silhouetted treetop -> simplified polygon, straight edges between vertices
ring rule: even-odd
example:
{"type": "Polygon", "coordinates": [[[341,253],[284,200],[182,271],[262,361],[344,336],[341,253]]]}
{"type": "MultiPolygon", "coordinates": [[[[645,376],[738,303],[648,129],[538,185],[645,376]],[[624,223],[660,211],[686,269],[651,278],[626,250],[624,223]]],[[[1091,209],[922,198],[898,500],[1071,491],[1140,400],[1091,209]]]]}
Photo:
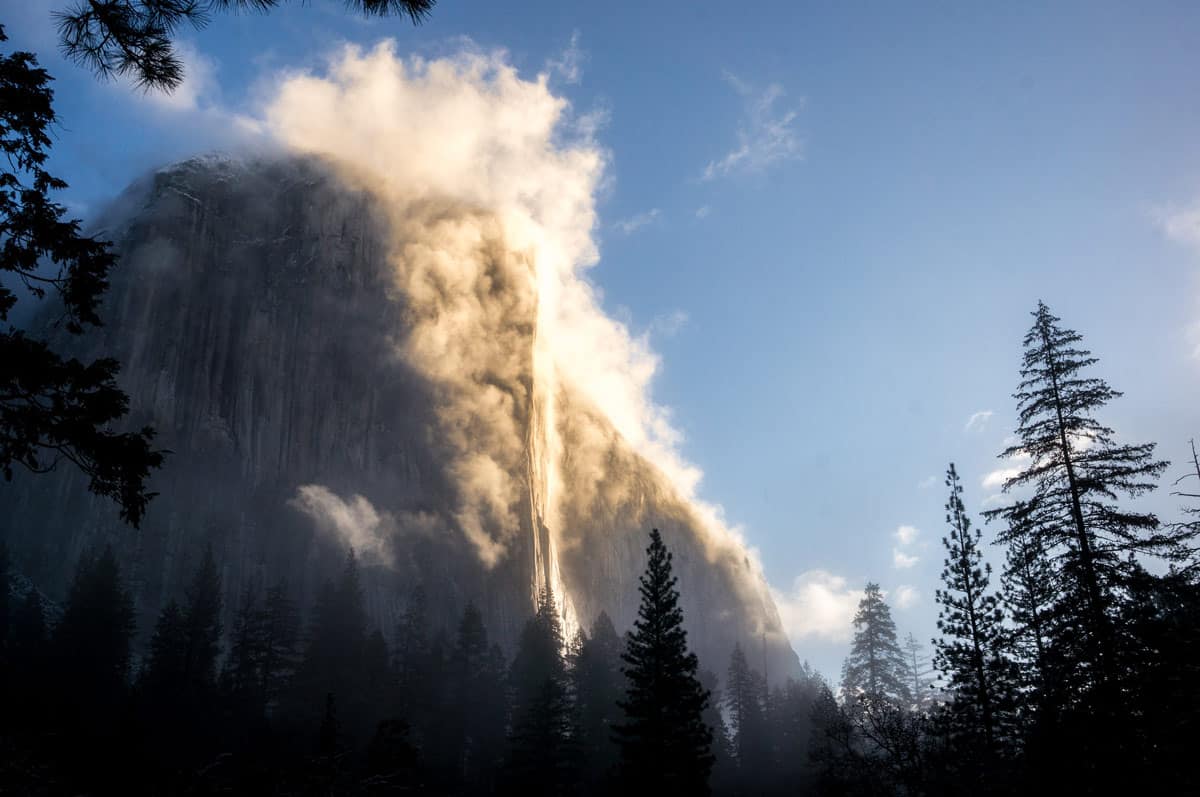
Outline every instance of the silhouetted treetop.
{"type": "MultiPolygon", "coordinates": [[[[281,0],[78,0],[66,12],[55,12],[61,46],[66,57],[104,78],[128,75],[139,87],[171,90],[184,80],[184,66],[175,47],[175,38],[183,27],[203,28],[209,21],[213,12],[246,11],[266,12],[279,5],[281,0]]],[[[427,19],[437,0],[344,0],[348,9],[369,16],[407,16],[415,25],[427,19]]]]}

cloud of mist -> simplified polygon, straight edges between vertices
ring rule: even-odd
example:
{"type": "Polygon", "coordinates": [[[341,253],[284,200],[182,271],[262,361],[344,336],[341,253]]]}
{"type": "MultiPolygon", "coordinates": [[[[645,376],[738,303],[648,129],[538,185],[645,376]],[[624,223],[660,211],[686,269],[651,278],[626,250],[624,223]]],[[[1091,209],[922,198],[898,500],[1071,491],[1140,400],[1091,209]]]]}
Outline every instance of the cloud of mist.
{"type": "Polygon", "coordinates": [[[322,485],[302,485],[290,504],[311,517],[319,529],[354,549],[355,553],[365,561],[374,562],[385,561],[389,542],[389,535],[395,531],[394,519],[386,513],[379,513],[368,499],[358,494],[343,499],[322,485]]]}
{"type": "MultiPolygon", "coordinates": [[[[392,255],[397,291],[408,309],[411,323],[397,334],[398,353],[431,380],[440,422],[434,434],[458,490],[454,523],[485,565],[495,565],[530,524],[546,523],[558,544],[565,545],[557,520],[562,500],[582,500],[606,478],[612,479],[609,441],[603,439],[609,423],[631,449],[656,465],[699,520],[709,555],[758,562],[717,507],[696,498],[701,471],[678,454],[682,438],[667,409],[652,400],[651,384],[660,364],[646,333],[638,334],[603,310],[601,296],[586,274],[598,262],[596,197],[604,185],[606,153],[591,136],[597,126],[553,92],[549,74],[523,79],[501,51],[466,50],[446,58],[400,57],[390,40],[368,50],[348,46],[335,53],[322,71],[285,73],[267,96],[261,127],[291,150],[328,156],[389,202],[398,242],[392,255]],[[565,456],[575,483],[561,484],[565,456]],[[568,425],[574,436],[568,452],[560,436],[568,425]]],[[[766,595],[763,581],[749,589],[766,595]]]]}

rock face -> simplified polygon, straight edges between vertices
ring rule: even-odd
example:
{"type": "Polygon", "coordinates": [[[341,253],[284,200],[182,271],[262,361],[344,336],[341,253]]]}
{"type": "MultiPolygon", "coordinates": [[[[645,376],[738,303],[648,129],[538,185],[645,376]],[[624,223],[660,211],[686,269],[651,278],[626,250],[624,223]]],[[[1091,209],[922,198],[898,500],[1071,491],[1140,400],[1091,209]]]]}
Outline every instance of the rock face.
{"type": "Polygon", "coordinates": [[[454,224],[480,211],[436,205],[413,209],[403,220],[324,162],[297,158],[253,161],[207,158],[184,162],[143,179],[116,202],[101,226],[121,255],[106,306],[106,326],[78,352],[116,356],[133,403],[131,425],[152,424],[171,455],[152,485],[159,493],[139,531],[121,526],[111,505],[87,494],[81,477],[67,469],[0,487],[0,527],[20,570],[49,595],[63,596],[74,562],[90,545],[112,544],[123,559],[145,631],[162,604],[177,593],[208,544],[220,563],[229,616],[248,584],[285,577],[302,605],[311,603],[321,581],[340,568],[348,542],[358,547],[373,620],[389,633],[414,586],[424,588],[437,622],[451,629],[467,600],[479,605],[497,641],[510,649],[541,585],[558,591],[570,616],[585,626],[604,609],[620,629],[633,624],[648,528],[658,526],[674,554],[692,644],[707,667],[722,671],[735,641],[761,655],[773,681],[798,667],[764,583],[738,545],[712,536],[658,470],[630,449],[601,414],[564,384],[554,385],[552,401],[538,404],[535,306],[522,281],[527,265],[492,239],[473,242],[462,286],[418,264],[432,256],[415,230],[454,224]],[[445,345],[445,320],[467,310],[487,315],[486,335],[445,345]],[[467,350],[504,363],[460,380],[465,364],[450,355],[467,350]],[[430,303],[429,296],[471,299],[430,303]]]}

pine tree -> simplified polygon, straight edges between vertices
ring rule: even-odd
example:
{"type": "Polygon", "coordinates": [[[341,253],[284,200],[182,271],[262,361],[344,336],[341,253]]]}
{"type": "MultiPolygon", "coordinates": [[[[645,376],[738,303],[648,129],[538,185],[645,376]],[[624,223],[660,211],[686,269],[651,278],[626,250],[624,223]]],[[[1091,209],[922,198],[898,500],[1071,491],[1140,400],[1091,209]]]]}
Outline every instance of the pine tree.
{"type": "Polygon", "coordinates": [[[1000,597],[990,589],[991,566],[982,563],[981,531],[972,529],[962,499],[963,489],[955,468],[951,462],[945,482],[950,492],[945,508],[949,534],[942,539],[947,555],[941,577],[945,587],[936,591],[936,599],[940,606],[938,628],[942,636],[935,641],[937,669],[946,676],[953,698],[950,708],[951,728],[955,735],[981,742],[984,756],[995,756],[1008,735],[1006,718],[1011,708],[1012,684],[1012,667],[1005,655],[1005,634],[1000,597]]]}
{"type": "Polygon", "coordinates": [[[417,586],[412,591],[398,627],[396,637],[396,666],[401,708],[407,713],[424,713],[421,709],[427,708],[430,696],[430,647],[427,600],[423,587],[417,586]]]}
{"type": "Polygon", "coordinates": [[[221,584],[211,546],[207,546],[202,560],[188,587],[182,617],[187,642],[184,665],[184,676],[189,690],[196,695],[202,695],[211,691],[215,684],[217,658],[220,651],[222,599],[221,594],[221,584]]]}
{"type": "Polygon", "coordinates": [[[0,667],[2,667],[5,659],[4,652],[8,638],[11,614],[10,605],[10,557],[6,543],[0,539],[0,667]]]}
{"type": "Polygon", "coordinates": [[[63,697],[69,712],[89,724],[100,721],[105,713],[114,711],[125,696],[131,653],[130,647],[135,627],[132,598],[124,587],[118,563],[111,547],[106,547],[100,556],[84,555],[79,563],[62,616],[54,632],[53,654],[62,682],[63,697]]]}
{"type": "Polygon", "coordinates": [[[629,634],[623,658],[627,683],[626,698],[619,704],[625,717],[615,729],[621,752],[621,771],[625,784],[644,792],[692,794],[706,793],[712,764],[711,733],[702,716],[710,698],[697,679],[698,660],[688,649],[676,578],[672,575],[671,558],[657,529],[651,531],[647,568],[640,580],[641,603],[633,631],[629,634]]]}
{"type": "Polygon", "coordinates": [[[931,677],[935,672],[928,657],[924,653],[924,647],[912,633],[908,633],[902,643],[905,665],[905,682],[910,687],[913,707],[919,713],[928,712],[934,701],[933,688],[934,682],[931,677]]]}
{"type": "Polygon", "coordinates": [[[868,582],[853,621],[855,633],[850,654],[843,664],[842,683],[844,697],[849,703],[857,700],[886,701],[906,706],[911,700],[904,677],[905,668],[904,657],[896,637],[896,627],[877,583],[868,582]]]}
{"type": "MultiPolygon", "coordinates": [[[[1154,514],[1134,512],[1116,505],[1117,495],[1135,497],[1153,490],[1167,463],[1154,459],[1154,444],[1117,443],[1113,430],[1096,421],[1095,413],[1120,394],[1101,379],[1086,375],[1097,359],[1080,347],[1081,335],[1063,327],[1041,301],[1033,314],[1034,322],[1023,343],[1025,350],[1018,392],[1018,441],[999,455],[1004,458],[1027,457],[1030,463],[1005,482],[1004,491],[1031,486],[1036,498],[984,513],[1028,528],[1059,573],[1067,593],[1062,609],[1075,615],[1062,627],[1080,631],[1083,661],[1078,669],[1086,683],[1101,684],[1114,677],[1115,638],[1112,623],[1115,595],[1130,572],[1130,556],[1148,555],[1179,562],[1189,555],[1187,544],[1196,531],[1162,527],[1154,514]]],[[[1006,532],[1001,532],[1000,542],[1010,542],[1006,532]]]]}
{"type": "Polygon", "coordinates": [[[620,717],[617,701],[621,699],[624,683],[621,667],[621,641],[608,614],[602,611],[593,623],[590,634],[581,635],[571,670],[572,685],[576,703],[576,733],[581,751],[584,783],[598,791],[607,786],[607,777],[617,761],[617,749],[612,739],[612,729],[620,717]]]}
{"type": "Polygon", "coordinates": [[[325,583],[320,591],[313,614],[304,651],[291,683],[289,708],[298,721],[311,728],[318,724],[318,712],[325,707],[327,696],[332,694],[336,702],[339,726],[349,745],[365,741],[374,730],[379,707],[372,704],[369,686],[362,677],[365,661],[368,632],[365,599],[356,557],[352,551],[347,553],[339,579],[325,583]]]}
{"type": "Polygon", "coordinates": [[[460,622],[455,646],[450,658],[450,680],[446,710],[449,734],[443,737],[443,746],[452,759],[452,769],[469,791],[490,790],[506,746],[506,729],[505,668],[503,656],[498,647],[489,643],[487,631],[478,608],[469,602],[460,622]]]}
{"type": "Polygon", "coordinates": [[[266,712],[271,712],[285,684],[292,676],[297,666],[299,652],[301,621],[299,609],[289,596],[287,582],[282,580],[267,590],[262,611],[256,622],[259,638],[258,682],[259,702],[266,712]]]}
{"type": "Polygon", "coordinates": [[[177,601],[170,599],[159,615],[150,642],[149,658],[139,680],[139,684],[150,706],[151,711],[170,714],[177,720],[177,704],[186,687],[188,636],[184,615],[177,601]]]}
{"type": "Polygon", "coordinates": [[[1009,638],[1009,648],[1018,667],[1020,689],[1030,693],[1042,693],[1035,704],[1045,704],[1045,694],[1053,690],[1054,676],[1049,645],[1052,637],[1051,626],[1055,616],[1055,600],[1060,591],[1056,574],[1035,530],[1025,520],[1024,511],[1011,514],[1008,531],[1003,535],[1008,542],[1004,569],[1001,576],[1002,598],[1013,627],[1009,638]]]}
{"type": "Polygon", "coordinates": [[[505,785],[508,792],[523,795],[555,795],[574,792],[578,762],[578,749],[572,730],[572,714],[568,691],[561,626],[551,593],[545,588],[539,596],[537,614],[524,626],[510,673],[510,684],[513,694],[513,728],[510,740],[510,753],[505,770],[505,785]]]}
{"type": "Polygon", "coordinates": [[[240,709],[261,717],[264,710],[258,703],[258,676],[261,659],[261,634],[260,622],[263,615],[258,581],[254,580],[244,589],[230,635],[230,650],[221,679],[223,691],[232,696],[240,709]]]}
{"type": "Polygon", "coordinates": [[[766,737],[765,717],[766,711],[764,685],[761,676],[750,668],[740,644],[735,644],[730,660],[724,694],[726,711],[730,719],[730,728],[733,754],[740,774],[739,780],[744,784],[749,780],[757,780],[765,773],[768,763],[768,741],[766,737]]]}

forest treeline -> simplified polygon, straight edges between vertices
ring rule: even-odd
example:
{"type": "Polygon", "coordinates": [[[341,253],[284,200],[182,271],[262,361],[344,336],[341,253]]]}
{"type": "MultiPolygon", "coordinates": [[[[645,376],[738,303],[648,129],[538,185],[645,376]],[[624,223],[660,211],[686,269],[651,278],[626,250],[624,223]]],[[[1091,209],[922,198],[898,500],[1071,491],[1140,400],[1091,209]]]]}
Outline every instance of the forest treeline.
{"type": "Polygon", "coordinates": [[[868,583],[853,622],[854,639],[838,685],[808,669],[772,687],[753,665],[754,652],[736,647],[720,673],[702,669],[688,647],[670,555],[657,531],[651,532],[637,621],[622,635],[604,613],[568,640],[552,594],[542,593],[509,659],[489,635],[479,611],[468,603],[455,628],[431,628],[425,593],[414,588],[396,629],[371,627],[354,552],[305,613],[283,583],[250,585],[223,627],[222,584],[210,550],[180,595],[162,608],[144,650],[136,650],[133,604],[111,549],[82,558],[63,606],[52,619],[38,589],[12,590],[13,569],[0,547],[0,791],[5,793],[502,794],[722,794],[933,795],[1035,793],[1195,793],[1200,784],[1192,761],[1200,712],[1200,615],[1195,510],[1173,525],[1141,512],[1129,500],[1153,490],[1167,463],[1154,459],[1154,445],[1126,442],[1094,416],[1117,392],[1090,374],[1096,358],[1040,303],[1024,348],[1015,443],[1000,455],[1013,464],[1004,503],[983,514],[1004,562],[997,578],[985,557],[983,529],[972,522],[956,466],[948,467],[944,566],[932,659],[911,635],[901,643],[883,591],[868,583]]]}

